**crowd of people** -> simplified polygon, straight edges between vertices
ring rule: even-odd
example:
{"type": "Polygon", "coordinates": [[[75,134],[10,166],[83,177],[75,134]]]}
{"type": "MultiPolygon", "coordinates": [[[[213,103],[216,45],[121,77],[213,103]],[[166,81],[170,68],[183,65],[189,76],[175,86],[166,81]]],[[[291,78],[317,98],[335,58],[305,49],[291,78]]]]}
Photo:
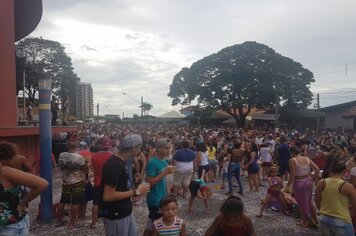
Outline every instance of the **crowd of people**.
{"type": "MultiPolygon", "coordinates": [[[[66,226],[72,228],[81,227],[80,220],[85,217],[87,201],[93,201],[91,227],[95,228],[99,218],[103,218],[105,235],[138,235],[138,227],[132,208],[145,201],[147,205],[148,217],[144,230],[144,235],[188,235],[186,221],[178,216],[178,197],[188,202],[188,213],[194,212],[193,204],[196,199],[203,201],[206,214],[210,212],[210,199],[214,192],[211,183],[219,184],[221,190],[226,190],[226,200],[221,203],[220,213],[215,218],[211,226],[206,230],[205,235],[255,235],[252,216],[244,212],[244,199],[250,194],[262,194],[260,186],[267,185],[268,189],[261,201],[260,211],[255,213],[258,220],[268,208],[281,212],[288,217],[294,216],[300,218],[297,224],[301,227],[310,228],[319,228],[324,235],[354,235],[356,198],[356,135],[338,131],[317,131],[297,129],[274,130],[265,128],[248,130],[218,127],[211,128],[172,126],[120,126],[108,124],[83,124],[76,133],[66,135],[67,150],[55,158],[62,175],[62,190],[60,202],[56,209],[57,227],[66,226]],[[63,221],[63,213],[67,206],[70,210],[70,222],[63,221]],[[243,177],[248,184],[248,190],[244,189],[243,177]]],[[[24,199],[26,204],[40,193],[46,186],[39,177],[30,177],[37,178],[38,186],[27,182],[15,182],[18,186],[23,185],[34,189],[24,199]]],[[[6,161],[17,155],[2,151],[8,143],[0,143],[1,168],[11,165],[6,161]]],[[[3,186],[3,174],[0,170],[0,181],[3,186]]],[[[8,227],[12,223],[6,222],[1,226],[8,227]]],[[[23,211],[14,209],[14,214],[23,211]]],[[[5,201],[0,198],[0,205],[5,201]]]]}

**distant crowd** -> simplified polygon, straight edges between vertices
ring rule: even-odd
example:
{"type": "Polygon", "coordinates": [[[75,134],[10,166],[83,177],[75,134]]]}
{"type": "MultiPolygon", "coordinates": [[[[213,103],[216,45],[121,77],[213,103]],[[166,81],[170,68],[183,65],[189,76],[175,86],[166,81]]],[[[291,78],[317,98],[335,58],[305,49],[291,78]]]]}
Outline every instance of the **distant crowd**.
{"type": "MultiPolygon", "coordinates": [[[[297,223],[300,227],[311,228],[319,228],[324,235],[354,235],[356,214],[356,134],[329,130],[316,131],[305,129],[252,129],[246,130],[220,127],[144,126],[120,126],[108,124],[84,124],[78,127],[78,133],[58,134],[53,139],[64,139],[66,148],[53,156],[53,165],[59,167],[62,175],[62,190],[60,202],[55,206],[56,227],[81,228],[81,222],[85,215],[88,201],[93,201],[90,227],[95,228],[99,218],[103,218],[105,235],[138,235],[138,228],[132,208],[146,201],[148,216],[143,235],[189,235],[185,220],[177,215],[177,198],[188,201],[188,213],[194,212],[194,201],[202,201],[208,215],[210,211],[210,200],[214,192],[210,183],[219,184],[222,191],[226,189],[227,199],[221,203],[220,212],[204,235],[256,235],[251,216],[244,212],[244,200],[247,196],[246,192],[259,195],[261,185],[269,188],[260,202],[260,210],[254,214],[259,219],[268,208],[278,211],[286,217],[296,217],[300,219],[297,223]],[[70,207],[70,218],[68,223],[63,218],[66,207],[70,207]],[[244,189],[242,177],[248,182],[248,190],[244,189]]],[[[0,235],[16,232],[28,233],[28,218],[25,206],[46,188],[48,183],[41,178],[29,173],[38,168],[39,161],[29,164],[18,153],[15,145],[7,142],[0,142],[0,235]]]]}

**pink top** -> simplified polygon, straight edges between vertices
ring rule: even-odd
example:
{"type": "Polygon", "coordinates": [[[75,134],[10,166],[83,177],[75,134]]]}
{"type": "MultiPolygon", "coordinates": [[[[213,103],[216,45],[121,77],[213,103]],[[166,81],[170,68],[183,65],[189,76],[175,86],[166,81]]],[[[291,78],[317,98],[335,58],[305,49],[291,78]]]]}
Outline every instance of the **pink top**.
{"type": "Polygon", "coordinates": [[[297,159],[296,157],[295,159],[295,176],[304,176],[309,174],[310,172],[310,163],[308,158],[307,157],[307,162],[309,163],[305,164],[300,164],[297,159]]]}

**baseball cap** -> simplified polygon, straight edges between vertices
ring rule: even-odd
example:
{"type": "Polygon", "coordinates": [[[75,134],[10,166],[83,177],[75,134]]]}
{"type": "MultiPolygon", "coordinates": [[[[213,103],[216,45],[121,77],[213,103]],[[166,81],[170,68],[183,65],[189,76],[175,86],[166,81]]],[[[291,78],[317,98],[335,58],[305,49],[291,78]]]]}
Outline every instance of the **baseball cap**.
{"type": "Polygon", "coordinates": [[[122,139],[119,145],[119,149],[125,149],[137,146],[142,144],[142,137],[140,135],[136,134],[128,134],[122,139]]]}

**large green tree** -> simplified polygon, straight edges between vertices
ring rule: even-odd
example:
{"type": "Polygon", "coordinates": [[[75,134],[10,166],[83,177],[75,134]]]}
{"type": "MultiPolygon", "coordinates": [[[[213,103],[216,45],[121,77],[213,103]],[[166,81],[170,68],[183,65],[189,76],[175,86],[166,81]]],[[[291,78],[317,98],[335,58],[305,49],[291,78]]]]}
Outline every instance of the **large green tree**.
{"type": "Polygon", "coordinates": [[[246,42],[241,44],[228,47],[216,53],[206,57],[192,64],[191,68],[183,68],[179,73],[174,76],[168,96],[172,98],[172,105],[182,104],[187,105],[197,99],[198,103],[202,106],[209,109],[222,109],[230,115],[236,120],[237,125],[243,127],[247,116],[253,107],[261,109],[273,110],[277,100],[280,105],[296,108],[305,108],[312,102],[312,94],[308,86],[314,81],[312,72],[306,69],[299,63],[287,57],[281,55],[271,48],[265,45],[254,42],[246,42]]]}
{"type": "Polygon", "coordinates": [[[26,79],[25,84],[26,89],[25,93],[27,94],[30,101],[33,102],[36,94],[39,88],[39,80],[42,78],[50,78],[52,81],[52,92],[63,101],[71,97],[75,94],[75,87],[80,80],[73,70],[71,59],[66,53],[64,47],[59,42],[48,40],[41,38],[35,38],[29,37],[22,40],[17,43],[17,50],[22,50],[26,56],[25,69],[25,75],[26,79]]]}

